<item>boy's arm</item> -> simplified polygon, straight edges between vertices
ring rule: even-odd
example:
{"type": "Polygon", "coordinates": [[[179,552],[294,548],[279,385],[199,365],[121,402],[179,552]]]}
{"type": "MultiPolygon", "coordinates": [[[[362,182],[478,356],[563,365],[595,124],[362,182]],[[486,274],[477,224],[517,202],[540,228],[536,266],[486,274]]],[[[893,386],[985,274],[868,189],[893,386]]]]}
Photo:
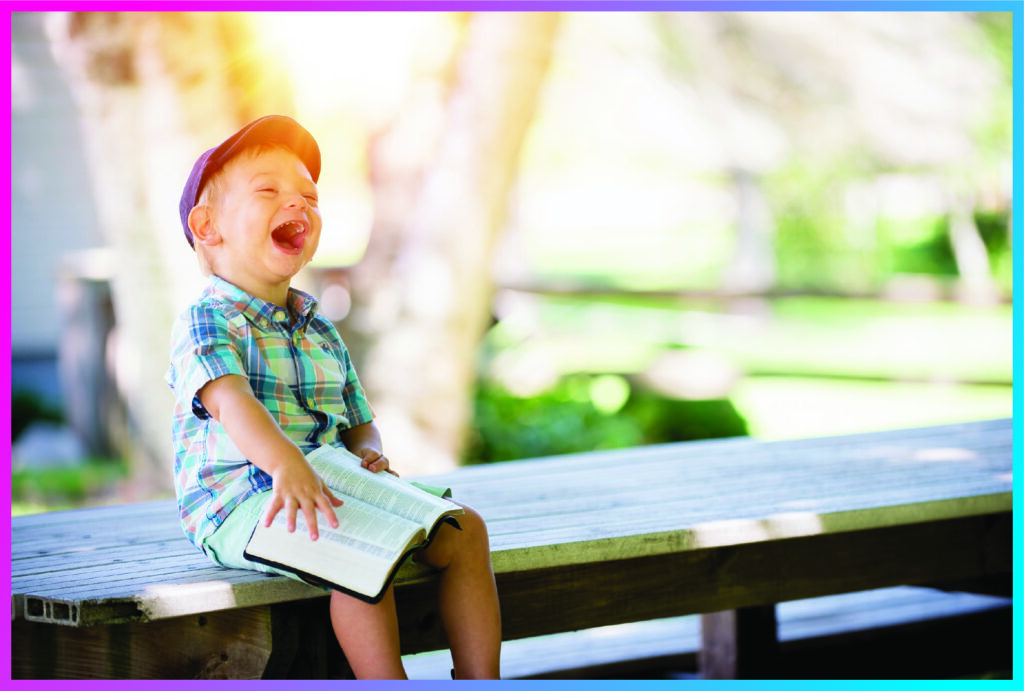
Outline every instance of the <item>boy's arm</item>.
{"type": "Polygon", "coordinates": [[[222,425],[232,441],[245,457],[272,477],[273,497],[263,517],[266,526],[282,508],[286,513],[288,531],[294,531],[297,512],[302,510],[312,540],[318,539],[316,508],[323,513],[332,527],[338,527],[338,522],[333,507],[343,504],[331,492],[307,461],[301,450],[285,435],[269,412],[254,395],[247,380],[239,375],[226,375],[209,382],[198,393],[200,401],[210,415],[222,425]]]}
{"type": "Polygon", "coordinates": [[[339,438],[350,452],[362,459],[362,467],[367,468],[373,472],[387,471],[397,477],[398,473],[390,469],[388,459],[382,453],[382,444],[379,431],[374,422],[372,421],[339,431],[339,438]]]}

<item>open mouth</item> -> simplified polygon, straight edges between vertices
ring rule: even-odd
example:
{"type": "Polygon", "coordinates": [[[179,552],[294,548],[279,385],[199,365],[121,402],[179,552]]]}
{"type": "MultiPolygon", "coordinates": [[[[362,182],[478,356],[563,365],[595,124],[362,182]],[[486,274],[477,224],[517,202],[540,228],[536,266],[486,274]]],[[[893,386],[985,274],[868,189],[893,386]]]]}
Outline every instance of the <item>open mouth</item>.
{"type": "Polygon", "coordinates": [[[284,251],[292,253],[301,251],[305,241],[308,230],[308,224],[303,221],[297,220],[285,222],[273,229],[271,236],[275,246],[284,251]]]}

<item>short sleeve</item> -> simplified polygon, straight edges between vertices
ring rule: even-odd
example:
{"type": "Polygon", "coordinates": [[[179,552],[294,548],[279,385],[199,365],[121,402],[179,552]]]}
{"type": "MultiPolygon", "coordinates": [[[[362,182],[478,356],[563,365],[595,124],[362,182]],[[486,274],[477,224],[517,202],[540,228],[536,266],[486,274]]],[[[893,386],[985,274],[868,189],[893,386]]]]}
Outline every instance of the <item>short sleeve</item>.
{"type": "Polygon", "coordinates": [[[346,375],[346,381],[343,393],[343,397],[350,422],[354,426],[372,421],[374,416],[363,389],[359,381],[357,374],[346,347],[339,339],[339,343],[342,354],[342,360],[346,375]]]}
{"type": "Polygon", "coordinates": [[[233,330],[227,315],[212,306],[197,305],[190,308],[178,318],[172,330],[170,365],[166,378],[179,405],[185,410],[191,409],[198,418],[205,419],[211,417],[199,401],[197,394],[204,385],[220,377],[231,374],[247,376],[237,344],[238,337],[231,334],[233,330]]]}

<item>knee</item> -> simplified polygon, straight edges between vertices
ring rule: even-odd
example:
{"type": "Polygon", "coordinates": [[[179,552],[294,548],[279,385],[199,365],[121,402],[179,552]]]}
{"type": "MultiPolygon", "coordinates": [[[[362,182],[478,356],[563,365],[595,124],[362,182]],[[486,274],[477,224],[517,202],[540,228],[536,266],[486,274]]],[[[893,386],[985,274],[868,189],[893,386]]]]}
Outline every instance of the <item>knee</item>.
{"type": "Polygon", "coordinates": [[[415,555],[413,559],[443,570],[456,561],[484,559],[490,561],[489,542],[486,525],[481,515],[471,508],[463,505],[465,513],[455,517],[461,529],[457,530],[450,526],[444,526],[430,545],[415,555]]]}
{"type": "Polygon", "coordinates": [[[488,542],[488,536],[486,524],[482,516],[471,507],[463,505],[465,513],[457,517],[460,526],[467,540],[471,542],[481,542],[486,545],[488,542]]]}

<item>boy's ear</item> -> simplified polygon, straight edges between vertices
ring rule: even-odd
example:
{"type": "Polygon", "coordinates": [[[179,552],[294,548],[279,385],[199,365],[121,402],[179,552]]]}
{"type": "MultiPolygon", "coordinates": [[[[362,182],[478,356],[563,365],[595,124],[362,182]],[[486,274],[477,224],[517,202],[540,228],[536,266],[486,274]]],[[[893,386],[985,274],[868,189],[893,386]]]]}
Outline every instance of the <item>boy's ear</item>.
{"type": "Polygon", "coordinates": [[[218,244],[220,239],[212,221],[212,210],[210,206],[204,205],[196,205],[190,212],[188,218],[188,224],[193,236],[193,241],[206,245],[213,245],[218,244]]]}

